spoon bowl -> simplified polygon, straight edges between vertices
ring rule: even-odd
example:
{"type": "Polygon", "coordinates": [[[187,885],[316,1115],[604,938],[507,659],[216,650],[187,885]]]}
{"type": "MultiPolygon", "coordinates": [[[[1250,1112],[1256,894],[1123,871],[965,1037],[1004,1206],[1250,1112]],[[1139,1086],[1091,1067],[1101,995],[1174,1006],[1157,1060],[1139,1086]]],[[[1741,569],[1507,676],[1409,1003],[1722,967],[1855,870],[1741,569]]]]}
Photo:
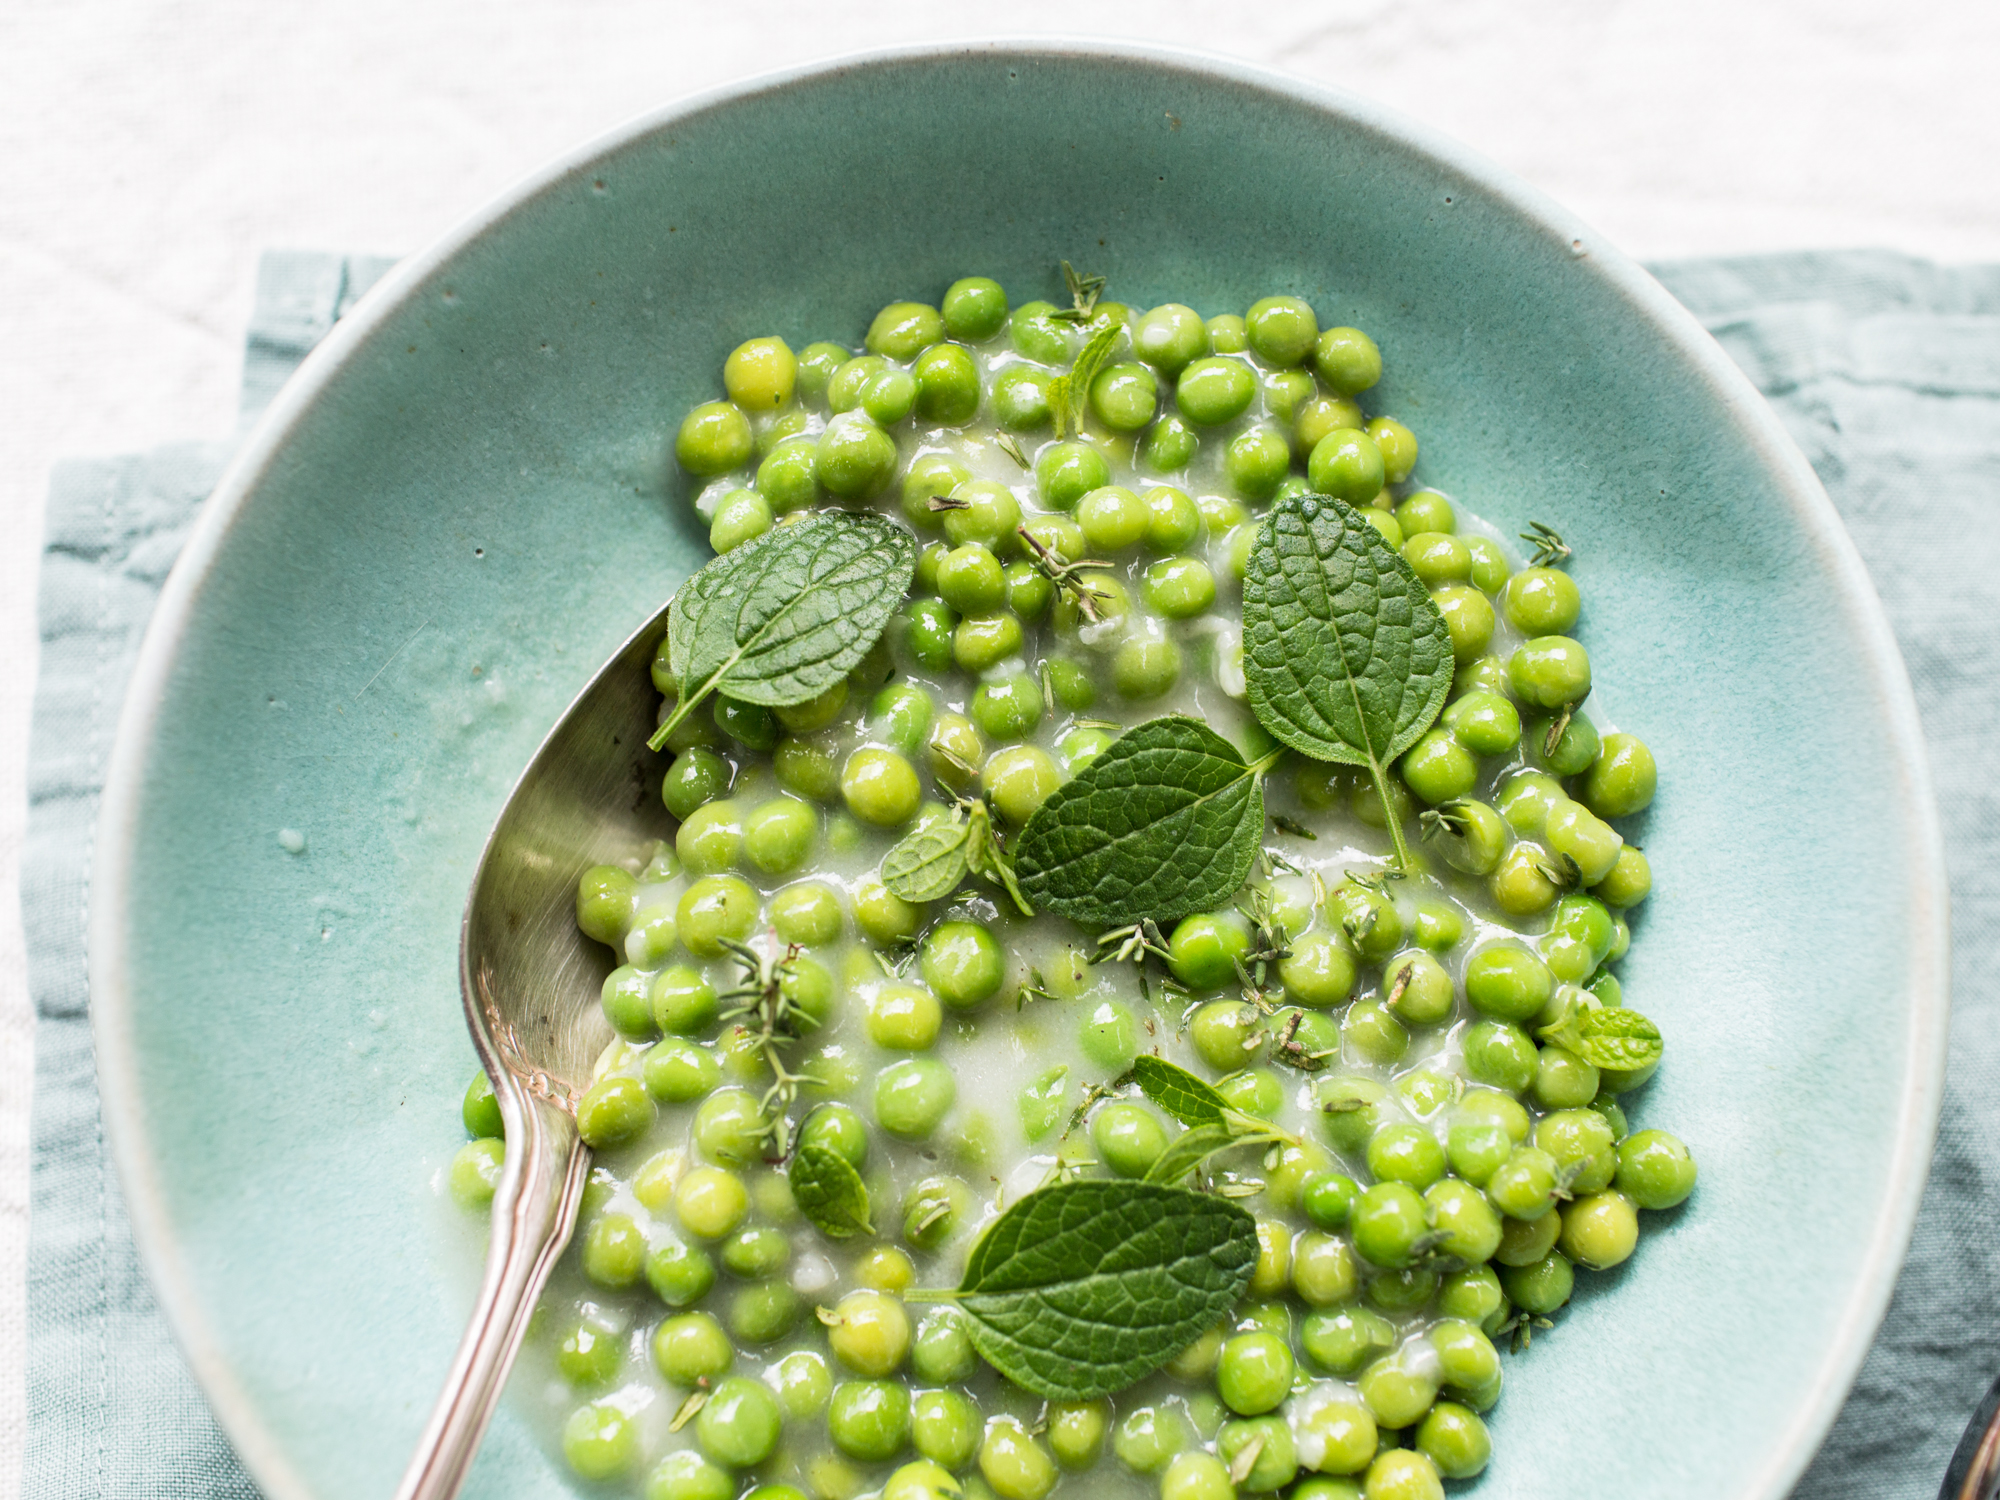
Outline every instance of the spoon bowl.
{"type": "Polygon", "coordinates": [[[597,1001],[608,965],[577,927],[574,896],[583,871],[656,838],[660,819],[651,794],[661,757],[646,748],[657,701],[647,668],[666,623],[665,607],[626,642],[573,701],[517,780],[479,858],[461,928],[460,979],[466,1022],[501,1109],[508,1149],[492,1203],[489,1247],[477,1301],[438,1400],[397,1494],[399,1500],[447,1500],[458,1493],[492,1415],[539,1294],[572,1232],[592,1152],[579,1138],[575,1110],[597,1059],[614,1036],[597,1001]]]}

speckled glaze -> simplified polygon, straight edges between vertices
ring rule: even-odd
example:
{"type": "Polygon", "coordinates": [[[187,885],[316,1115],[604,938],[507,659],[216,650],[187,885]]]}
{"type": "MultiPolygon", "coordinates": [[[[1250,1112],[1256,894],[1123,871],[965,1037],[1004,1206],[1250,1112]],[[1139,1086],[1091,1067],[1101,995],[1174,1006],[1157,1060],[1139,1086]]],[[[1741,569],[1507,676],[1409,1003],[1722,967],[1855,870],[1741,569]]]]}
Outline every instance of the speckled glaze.
{"type": "MultiPolygon", "coordinates": [[[[1212,314],[1285,290],[1379,338],[1389,373],[1372,400],[1420,431],[1424,477],[1509,529],[1546,520],[1576,545],[1588,644],[1617,716],[1656,749],[1663,791],[1640,831],[1660,892],[1623,971],[1627,991],[1667,1032],[1670,1060],[1637,1111],[1686,1135],[1704,1169],[1697,1196],[1620,1272],[1591,1278],[1556,1331],[1512,1363],[1483,1496],[1778,1499],[1829,1425],[1883,1311],[1916,1208],[1939,1105],[1946,1011],[1946,887],[1913,700],[1871,584],[1807,465],[1718,347],[1651,280],[1564,211],[1457,146],[1361,101],[1214,59],[1092,44],[997,43],[880,54],[748,83],[647,117],[551,166],[386,279],[305,363],[211,501],[164,594],[133,684],[105,798],[91,914],[92,985],[106,1116],[153,1281],[224,1426],[272,1500],[387,1495],[430,1404],[470,1300],[468,1230],[434,1195],[473,1058],[457,1002],[457,926],[473,862],[514,776],[573,693],[707,552],[669,451],[678,414],[714,391],[725,351],[750,334],[858,340],[876,306],[984,272],[1020,296],[1054,291],[1058,257],[1110,274],[1112,296],[1144,306],[1171,295],[1212,314]]],[[[573,1491],[504,1409],[467,1493],[518,1500],[573,1491]]]]}

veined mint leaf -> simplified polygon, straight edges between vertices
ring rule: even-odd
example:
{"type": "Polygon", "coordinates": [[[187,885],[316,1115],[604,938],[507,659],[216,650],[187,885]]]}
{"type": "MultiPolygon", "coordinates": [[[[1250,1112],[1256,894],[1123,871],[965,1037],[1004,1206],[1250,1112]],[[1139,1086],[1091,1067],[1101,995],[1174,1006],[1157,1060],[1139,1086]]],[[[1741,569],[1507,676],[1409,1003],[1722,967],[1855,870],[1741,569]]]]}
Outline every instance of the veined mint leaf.
{"type": "Polygon", "coordinates": [[[1255,1221],[1246,1211],[1216,1196],[1148,1183],[1089,1180],[1059,1184],[1030,1193],[1001,1214],[971,1252],[957,1296],[979,1353],[1017,1385],[1051,1400],[1088,1400],[1120,1391],[1162,1366],[1226,1314],[1246,1289],[1257,1254],[1255,1221]]]}
{"type": "Polygon", "coordinates": [[[1149,1055],[1142,1055],[1135,1060],[1133,1071],[1136,1080],[1147,1097],[1185,1125],[1194,1126],[1223,1123],[1230,1109],[1228,1102],[1213,1086],[1177,1064],[1149,1055]]]}
{"type": "MultiPolygon", "coordinates": [[[[1315,759],[1367,767],[1387,807],[1386,768],[1429,728],[1445,702],[1456,666],[1444,619],[1410,566],[1354,507],[1329,497],[1302,494],[1274,504],[1251,549],[1243,589],[1244,666],[1249,703],[1257,719],[1280,741],[1315,759]]],[[[1399,865],[1407,869],[1408,857],[1398,819],[1388,817],[1399,865]]]]}
{"type": "Polygon", "coordinates": [[[1051,795],[1025,826],[1014,849],[1014,868],[1022,892],[1033,907],[1103,927],[1151,917],[1164,922],[1221,905],[1242,885],[1255,856],[1265,819],[1261,775],[1275,755],[1248,766],[1231,742],[1192,718],[1173,716],[1148,721],[1127,732],[1051,795]]]}
{"type": "Polygon", "coordinates": [[[906,593],[913,575],[917,545],[908,530],[877,514],[834,511],[774,529],[705,565],[678,590],[669,613],[669,664],[682,689],[679,704],[649,743],[658,750],[673,727],[712,692],[721,691],[744,702],[781,707],[808,701],[846,675],[872,648],[906,593]]]}
{"type": "Polygon", "coordinates": [[[1177,1185],[1211,1155],[1236,1143],[1242,1138],[1229,1126],[1218,1122],[1193,1126],[1171,1141],[1164,1152],[1147,1171],[1143,1180],[1150,1183],[1177,1185]]]}
{"type": "Polygon", "coordinates": [[[892,847],[882,862],[881,873],[884,886],[894,895],[907,902],[924,903],[941,899],[957,888],[968,872],[969,824],[955,819],[943,819],[914,831],[892,847]]]}
{"type": "Polygon", "coordinates": [[[1121,323],[1109,322],[1093,334],[1078,355],[1070,371],[1050,382],[1049,402],[1054,424],[1054,436],[1061,439],[1067,428],[1081,434],[1087,409],[1090,388],[1123,330],[1121,323]]]}
{"type": "Polygon", "coordinates": [[[848,1160],[826,1144],[803,1141],[794,1154],[788,1174],[794,1200],[809,1222],[831,1238],[842,1239],[873,1231],[868,1194],[863,1180],[848,1160]]]}
{"type": "Polygon", "coordinates": [[[1623,1007],[1604,1007],[1583,1012],[1576,1022],[1577,1041],[1575,1048],[1579,1056],[1594,1067],[1633,1071],[1657,1063],[1663,1055],[1663,1038],[1655,1023],[1637,1011],[1623,1007]]]}

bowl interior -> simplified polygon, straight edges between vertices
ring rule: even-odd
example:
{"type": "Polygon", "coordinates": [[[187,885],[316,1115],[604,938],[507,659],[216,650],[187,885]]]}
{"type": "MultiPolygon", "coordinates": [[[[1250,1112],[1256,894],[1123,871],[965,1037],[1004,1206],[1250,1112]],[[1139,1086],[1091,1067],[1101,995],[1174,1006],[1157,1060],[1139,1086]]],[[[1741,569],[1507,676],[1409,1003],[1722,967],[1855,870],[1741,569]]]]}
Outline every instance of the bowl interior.
{"type": "MultiPolygon", "coordinates": [[[[581,154],[379,289],[287,394],[207,519],[148,643],[107,806],[94,949],[108,1105],[141,1238],[169,1311],[230,1432],[273,1497],[388,1494],[449,1359],[470,1294],[468,1230],[434,1193],[473,1060],[456,997],[457,924],[475,857],[514,777],[574,691],[707,553],[669,449],[678,414],[713,391],[725,351],[750,334],[857,342],[875,306],[985,272],[1021,297],[1055,293],[1058,258],[1106,272],[1119,301],[1186,300],[1208,315],[1284,290],[1377,335],[1388,363],[1370,409],[1400,414],[1423,438],[1422,476],[1510,530],[1544,520],[1575,545],[1587,640],[1616,718],[1652,743],[1663,791],[1639,833],[1658,880],[1623,973],[1630,996],[1664,1026],[1670,1059],[1634,1115],[1683,1134],[1703,1164],[1701,1190],[1621,1272],[1591,1279],[1560,1327],[1511,1364],[1483,1495],[1779,1496],[1830,1419],[1885,1302],[1927,1156],[1942,1035],[1942,884],[1906,682],[1852,551],[1801,461],[1721,355],[1629,263],[1476,160],[1354,103],[1210,63],[1133,53],[991,47],[887,57],[757,85],[671,112],[581,154]]],[[[571,1491],[505,1409],[477,1469],[474,1493],[525,1498],[571,1491]]]]}

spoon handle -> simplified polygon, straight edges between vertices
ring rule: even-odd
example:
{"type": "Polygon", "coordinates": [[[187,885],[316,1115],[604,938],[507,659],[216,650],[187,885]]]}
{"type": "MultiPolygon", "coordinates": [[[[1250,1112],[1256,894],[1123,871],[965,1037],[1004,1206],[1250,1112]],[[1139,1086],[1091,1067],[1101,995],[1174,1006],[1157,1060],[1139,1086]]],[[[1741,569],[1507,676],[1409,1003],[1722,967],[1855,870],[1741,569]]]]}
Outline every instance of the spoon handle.
{"type": "Polygon", "coordinates": [[[512,1073],[503,1069],[496,1085],[508,1127],[506,1158],[492,1205],[490,1242],[479,1296],[434,1410],[396,1494],[396,1500],[450,1500],[458,1494],[498,1401],[540,1291],[572,1231],[592,1152],[579,1141],[574,1119],[558,1105],[529,1095],[512,1073]]]}
{"type": "Polygon", "coordinates": [[[1996,1380],[1970,1419],[1961,1438],[1940,1491],[1940,1500],[1993,1500],[2000,1491],[2000,1378],[1996,1380]]]}

